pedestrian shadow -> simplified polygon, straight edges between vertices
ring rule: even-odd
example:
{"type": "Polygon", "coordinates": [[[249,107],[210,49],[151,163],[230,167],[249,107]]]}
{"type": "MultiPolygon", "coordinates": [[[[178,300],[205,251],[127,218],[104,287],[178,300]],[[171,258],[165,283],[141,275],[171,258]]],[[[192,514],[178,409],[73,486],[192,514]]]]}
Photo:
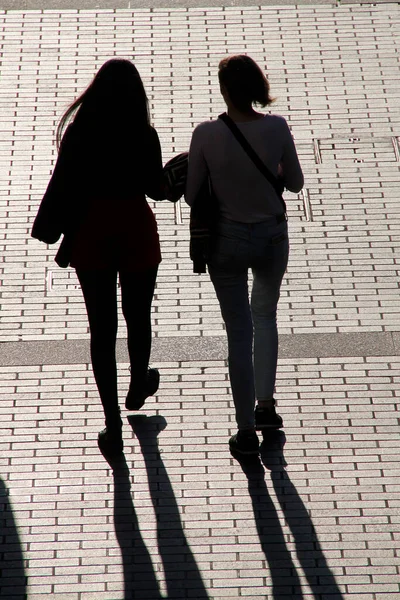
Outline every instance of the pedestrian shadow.
{"type": "Polygon", "coordinates": [[[23,554],[16,524],[14,518],[11,504],[9,500],[9,492],[3,480],[0,477],[0,584],[0,598],[6,600],[27,600],[27,580],[25,572],[23,554]]]}
{"type": "Polygon", "coordinates": [[[164,417],[148,417],[139,415],[128,417],[143,454],[147,473],[151,500],[156,517],[157,543],[164,570],[167,594],[161,593],[150,554],[142,538],[132,498],[130,472],[124,457],[110,463],[113,469],[114,485],[114,520],[116,536],[121,550],[124,576],[124,600],[138,599],[155,600],[172,600],[190,597],[200,600],[208,600],[208,596],[193,554],[186,539],[173,489],[159,451],[157,436],[167,426],[164,417]]]}
{"type": "Polygon", "coordinates": [[[294,542],[297,558],[315,600],[344,600],[343,596],[332,572],[328,566],[311,519],[303,502],[285,469],[286,463],[283,452],[286,437],[282,431],[271,433],[264,441],[261,447],[260,457],[243,459],[236,458],[240,464],[248,480],[248,487],[252,503],[256,526],[261,545],[270,571],[272,590],[271,598],[275,600],[304,600],[299,576],[286,540],[281,521],[283,519],[290,529],[294,542]],[[271,470],[271,480],[281,511],[280,517],[270,494],[265,479],[265,469],[271,470]]]}

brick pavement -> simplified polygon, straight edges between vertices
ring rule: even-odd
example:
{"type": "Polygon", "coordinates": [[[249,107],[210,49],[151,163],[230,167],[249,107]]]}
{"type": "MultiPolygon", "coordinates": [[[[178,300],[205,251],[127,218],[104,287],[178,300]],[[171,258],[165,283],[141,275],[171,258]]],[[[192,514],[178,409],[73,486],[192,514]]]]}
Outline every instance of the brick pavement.
{"type": "MultiPolygon", "coordinates": [[[[168,9],[1,12],[0,148],[1,272],[0,323],[1,341],[21,343],[21,364],[0,365],[2,551],[1,599],[54,597],[58,600],[112,600],[178,598],[224,600],[228,598],[392,600],[399,595],[399,427],[398,414],[399,352],[374,357],[364,347],[377,336],[398,335],[399,294],[398,245],[399,136],[398,81],[400,10],[397,4],[363,6],[186,8],[168,9]],[[56,155],[50,134],[64,107],[90,79],[94,70],[110,55],[133,56],[149,92],[154,123],[160,133],[165,159],[187,146],[193,126],[224,109],[217,92],[216,69],[220,56],[240,50],[268,64],[273,93],[278,97],[275,110],[289,118],[306,174],[306,194],[288,196],[292,251],[279,314],[280,331],[298,341],[299,353],[280,358],[277,399],[285,422],[285,435],[266,442],[260,463],[239,465],[229,454],[226,438],[235,430],[225,360],[189,360],[178,340],[203,339],[202,353],[220,343],[223,330],[208,278],[191,275],[187,249],[188,208],[162,203],[155,205],[164,252],[153,315],[155,333],[164,352],[156,355],[163,382],[158,395],[147,403],[142,417],[124,418],[125,459],[114,472],[97,451],[96,437],[103,421],[90,366],[77,356],[74,362],[53,365],[49,359],[22,361],[26,341],[84,342],[88,336],[83,304],[73,272],[54,269],[53,252],[27,236],[56,155]],[[332,351],[351,333],[366,336],[361,351],[331,358],[315,344],[315,356],[303,357],[304,335],[335,336],[332,351]],[[28,590],[22,585],[24,570],[28,577],[28,590]]],[[[121,398],[128,387],[127,363],[120,365],[121,398]]]]}
{"type": "MultiPolygon", "coordinates": [[[[81,296],[74,273],[60,270],[53,264],[54,249],[47,250],[28,235],[35,211],[48,179],[55,156],[51,134],[63,109],[90,79],[94,70],[111,55],[133,56],[149,91],[154,123],[159,130],[166,160],[175,152],[187,148],[193,126],[224,109],[217,87],[216,70],[219,58],[227,52],[246,51],[268,65],[273,93],[277,96],[276,111],[288,116],[306,173],[306,190],[313,220],[308,222],[302,196],[287,194],[292,242],[291,262],[283,288],[280,316],[281,333],[376,331],[398,330],[398,267],[397,258],[399,214],[397,203],[399,153],[398,67],[399,63],[399,7],[392,4],[383,7],[251,8],[151,10],[125,11],[5,12],[0,17],[4,24],[1,108],[1,131],[6,138],[1,149],[1,208],[3,232],[2,297],[2,340],[11,341],[42,339],[76,339],[88,334],[81,296]]],[[[156,336],[222,335],[215,298],[209,280],[192,275],[188,253],[188,207],[182,206],[182,225],[171,204],[158,203],[155,207],[162,239],[164,255],[154,307],[156,336]]]]}
{"type": "MultiPolygon", "coordinates": [[[[149,400],[142,415],[124,421],[125,461],[113,472],[97,450],[95,439],[102,420],[93,377],[89,365],[1,368],[1,413],[6,425],[1,438],[3,474],[17,522],[29,580],[29,599],[40,599],[47,595],[62,599],[160,598],[167,588],[169,598],[331,598],[397,599],[399,578],[398,541],[399,480],[398,389],[400,357],[386,358],[310,359],[281,361],[278,383],[281,412],[285,419],[285,438],[268,441],[261,463],[241,466],[228,454],[227,435],[235,430],[225,361],[160,363],[163,384],[156,398],[149,400]]],[[[121,396],[128,386],[128,364],[120,364],[121,396]]],[[[8,571],[2,571],[6,585],[8,571]]]]}

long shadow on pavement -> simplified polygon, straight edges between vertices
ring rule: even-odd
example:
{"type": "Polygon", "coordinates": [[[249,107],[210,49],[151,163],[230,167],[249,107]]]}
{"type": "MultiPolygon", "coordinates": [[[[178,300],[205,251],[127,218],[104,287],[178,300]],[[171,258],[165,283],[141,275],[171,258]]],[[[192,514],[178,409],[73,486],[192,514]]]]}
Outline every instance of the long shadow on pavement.
{"type": "Polygon", "coordinates": [[[27,581],[25,573],[23,555],[17,528],[14,518],[7,487],[0,477],[0,511],[1,515],[0,520],[0,598],[4,598],[4,600],[26,600],[27,596],[27,592],[26,587],[27,581]]]}
{"type": "Polygon", "coordinates": [[[281,510],[281,515],[289,527],[295,543],[296,555],[315,600],[344,600],[333,574],[327,564],[311,519],[303,502],[285,469],[286,463],[283,453],[285,438],[283,432],[276,432],[263,441],[261,448],[261,458],[243,459],[238,460],[248,480],[248,487],[252,502],[254,515],[259,538],[269,567],[272,584],[272,599],[303,600],[300,579],[287,544],[277,510],[271,497],[265,479],[265,468],[271,471],[272,484],[281,510]]]}
{"type": "Polygon", "coordinates": [[[208,596],[197,565],[184,533],[178,507],[168,475],[160,455],[157,437],[160,431],[166,427],[166,420],[162,417],[131,416],[128,418],[142,451],[146,468],[151,499],[156,517],[158,549],[163,565],[167,590],[167,596],[161,594],[149,552],[142,538],[132,499],[130,472],[124,457],[111,463],[114,479],[114,519],[116,536],[122,552],[125,591],[124,600],[138,599],[155,600],[168,599],[172,600],[190,597],[200,600],[207,600],[208,596]]]}

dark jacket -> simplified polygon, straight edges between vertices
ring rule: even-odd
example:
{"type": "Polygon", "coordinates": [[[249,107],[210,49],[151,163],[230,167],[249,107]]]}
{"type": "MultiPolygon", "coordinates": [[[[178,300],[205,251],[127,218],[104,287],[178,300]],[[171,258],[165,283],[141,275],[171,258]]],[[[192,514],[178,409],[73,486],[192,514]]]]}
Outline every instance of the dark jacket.
{"type": "Polygon", "coordinates": [[[165,199],[160,142],[156,130],[151,128],[139,148],[135,148],[135,139],[129,148],[113,147],[113,136],[99,132],[94,139],[90,139],[89,143],[82,138],[77,127],[72,122],[64,134],[54,170],[40,206],[31,231],[32,237],[48,244],[55,244],[63,234],[63,239],[56,255],[55,260],[60,267],[69,266],[74,237],[85,216],[90,198],[109,197],[111,202],[116,197],[133,197],[138,194],[145,194],[155,200],[165,199]]]}

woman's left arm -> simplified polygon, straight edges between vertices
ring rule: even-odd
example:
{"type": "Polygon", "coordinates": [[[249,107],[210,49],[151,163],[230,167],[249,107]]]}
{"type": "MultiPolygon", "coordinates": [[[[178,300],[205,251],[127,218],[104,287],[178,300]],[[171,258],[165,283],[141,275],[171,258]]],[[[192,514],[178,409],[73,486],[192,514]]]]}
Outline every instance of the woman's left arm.
{"type": "Polygon", "coordinates": [[[157,131],[151,127],[149,139],[148,153],[146,153],[146,160],[144,176],[144,191],[147,196],[154,200],[162,200],[166,199],[166,194],[163,171],[162,156],[161,147],[157,131]]]}
{"type": "Polygon", "coordinates": [[[283,179],[284,186],[290,191],[296,193],[300,192],[304,184],[304,178],[301,166],[298,157],[294,141],[291,132],[285,120],[284,125],[284,145],[283,154],[278,173],[283,179]]]}

